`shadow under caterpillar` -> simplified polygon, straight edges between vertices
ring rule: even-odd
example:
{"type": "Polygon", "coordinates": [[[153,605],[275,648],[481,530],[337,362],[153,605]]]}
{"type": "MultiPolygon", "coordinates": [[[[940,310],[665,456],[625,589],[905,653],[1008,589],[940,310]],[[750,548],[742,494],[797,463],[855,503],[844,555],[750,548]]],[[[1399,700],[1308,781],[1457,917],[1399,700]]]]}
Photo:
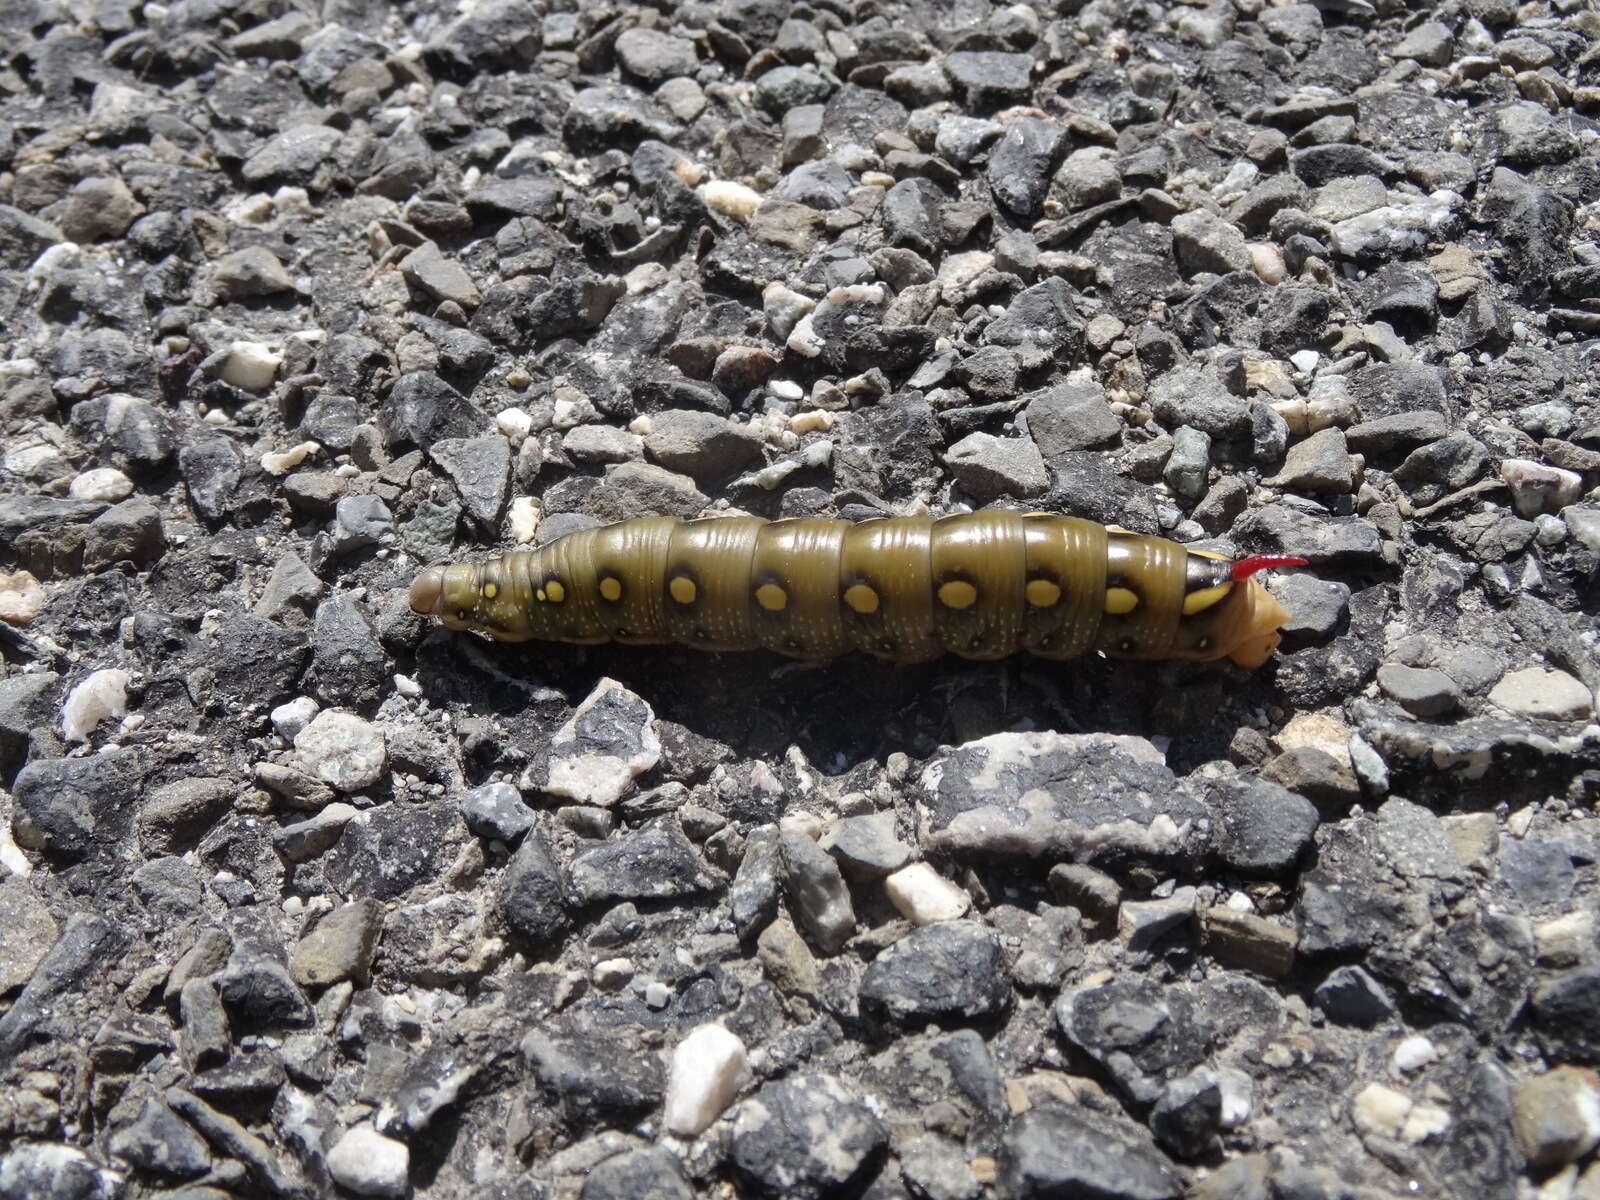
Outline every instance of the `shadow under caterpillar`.
{"type": "Polygon", "coordinates": [[[642,518],[570,533],[542,547],[421,571],[409,591],[412,610],[502,641],[549,640],[578,643],[683,644],[709,650],[769,649],[799,659],[824,660],[855,649],[895,662],[919,662],[950,652],[971,659],[998,659],[1020,651],[1060,660],[1095,651],[1112,658],[1213,660],[1224,657],[1251,669],[1268,659],[1290,614],[1253,578],[1256,570],[1305,563],[1289,556],[1255,556],[1238,560],[1070,517],[992,509],[944,517],[878,518],[859,523],[821,518],[642,518]]]}

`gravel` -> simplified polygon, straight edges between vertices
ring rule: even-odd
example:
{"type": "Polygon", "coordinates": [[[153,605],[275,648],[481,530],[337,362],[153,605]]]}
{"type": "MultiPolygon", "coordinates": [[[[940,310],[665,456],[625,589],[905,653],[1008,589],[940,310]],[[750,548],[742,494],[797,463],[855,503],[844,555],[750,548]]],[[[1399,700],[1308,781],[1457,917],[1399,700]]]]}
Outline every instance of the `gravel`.
{"type": "Polygon", "coordinates": [[[1493,1196],[1593,1188],[1600,1011],[1596,876],[1600,247],[1595,238],[1599,17],[1566,0],[1145,6],[565,5],[499,0],[435,14],[229,5],[94,5],[13,22],[0,110],[0,1195],[781,1196],[1493,1196]],[[1292,615],[1263,669],[1076,661],[796,667],[667,647],[492,646],[417,619],[405,602],[416,569],[633,516],[946,514],[988,503],[1081,516],[1221,552],[1304,556],[1266,581],[1292,615]]]}

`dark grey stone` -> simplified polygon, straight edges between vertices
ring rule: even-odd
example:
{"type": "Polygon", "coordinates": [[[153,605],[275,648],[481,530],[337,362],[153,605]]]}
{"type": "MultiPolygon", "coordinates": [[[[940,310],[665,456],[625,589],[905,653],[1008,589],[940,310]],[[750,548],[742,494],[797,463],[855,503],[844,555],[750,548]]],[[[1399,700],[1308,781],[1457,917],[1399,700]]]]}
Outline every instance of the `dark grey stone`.
{"type": "Polygon", "coordinates": [[[747,836],[743,858],[729,889],[730,914],[740,937],[749,938],[755,936],[776,918],[782,885],[782,867],[779,833],[776,825],[768,824],[753,829],[747,836]]]}
{"type": "Polygon", "coordinates": [[[1052,1010],[1065,1039],[1099,1063],[1122,1092],[1138,1105],[1158,1101],[1167,1083],[1200,1066],[1206,1054],[1205,1040],[1200,1034],[1194,999],[1185,987],[1160,985],[1147,979],[1126,978],[1063,992],[1052,1010]]]}
{"type": "Polygon", "coordinates": [[[542,1022],[524,1036],[519,1049],[542,1088],[569,1116],[586,1122],[601,1119],[611,1122],[638,1120],[661,1103],[665,1083],[659,1057],[645,1047],[638,1027],[614,1022],[602,1026],[586,1013],[581,1012],[542,1022]]]}
{"type": "Polygon", "coordinates": [[[663,1148],[650,1146],[626,1151],[606,1159],[587,1173],[580,1200],[693,1200],[693,1192],[683,1176],[676,1158],[663,1148]]]}
{"type": "Polygon", "coordinates": [[[1052,277],[1022,291],[1012,300],[1004,315],[991,322],[984,331],[983,340],[986,344],[1016,347],[1031,345],[1051,354],[1066,358],[1077,358],[1084,350],[1086,323],[1075,306],[1073,288],[1060,277],[1052,277]]]}
{"type": "Polygon", "coordinates": [[[108,850],[127,820],[136,801],[144,767],[142,757],[133,750],[120,749],[86,758],[39,759],[25,765],[11,787],[18,807],[29,823],[41,834],[50,853],[69,860],[85,859],[101,844],[108,850]]]}
{"type": "Polygon", "coordinates": [[[1248,875],[1271,877],[1292,870],[1311,846],[1320,819],[1316,806],[1305,798],[1269,781],[1236,775],[1204,783],[1202,795],[1218,814],[1217,859],[1229,868],[1248,875]]]}
{"type": "Polygon", "coordinates": [[[1190,1159],[1201,1157],[1215,1146],[1221,1123],[1222,1096],[1219,1084],[1211,1072],[1201,1069],[1175,1080],[1168,1084],[1150,1114],[1149,1123],[1156,1140],[1170,1153],[1180,1158],[1190,1159]]]}
{"type": "Polygon", "coordinates": [[[988,1018],[1003,1012],[1011,1003],[1011,976],[998,934],[973,919],[935,923],[913,931],[880,953],[861,978],[860,997],[863,1007],[898,1023],[943,1022],[988,1018]]]}
{"type": "Polygon", "coordinates": [[[211,1158],[203,1139],[169,1108],[158,1100],[149,1098],[132,1121],[115,1130],[107,1140],[107,1149],[113,1154],[129,1162],[142,1171],[168,1179],[188,1179],[204,1173],[210,1168],[211,1158]]]}
{"type": "Polygon", "coordinates": [[[825,956],[838,953],[855,930],[855,912],[838,864],[808,836],[797,834],[781,834],[779,841],[785,892],[795,916],[814,944],[825,956]]]}
{"type": "Polygon", "coordinates": [[[0,1019],[0,1056],[9,1061],[33,1038],[48,1033],[59,1015],[58,1003],[93,984],[124,946],[123,939],[111,925],[99,917],[79,913],[69,918],[61,935],[35,969],[23,989],[0,1019]]]}
{"type": "Polygon", "coordinates": [[[519,792],[513,785],[503,782],[493,782],[470,790],[463,795],[460,802],[461,813],[470,831],[477,836],[513,843],[531,828],[535,819],[533,811],[523,801],[519,792]]]}
{"type": "Polygon", "coordinates": [[[1019,1116],[1006,1135],[1001,1153],[1001,1178],[1007,1196],[1022,1200],[1047,1200],[1054,1197],[1094,1197],[1098,1200],[1175,1200],[1185,1192],[1181,1177],[1141,1130],[1085,1109],[1051,1104],[1032,1109],[1019,1116]]]}
{"type": "Polygon", "coordinates": [[[492,433],[481,437],[466,439],[449,438],[436,441],[428,449],[429,456],[453,482],[466,510],[484,529],[495,530],[506,501],[510,478],[511,452],[509,444],[504,437],[492,433]]]}
{"type": "Polygon", "coordinates": [[[1500,879],[1522,903],[1531,909],[1564,905],[1572,898],[1577,876],[1570,849],[1562,842],[1534,836],[1522,838],[1503,837],[1500,841],[1497,861],[1500,879]]]}
{"type": "Polygon", "coordinates": [[[822,840],[822,845],[840,866],[842,873],[853,882],[868,882],[881,879],[905,866],[911,860],[912,848],[895,837],[894,813],[880,813],[840,819],[830,826],[822,840]]]}
{"type": "Polygon", "coordinates": [[[488,421],[468,400],[437,375],[423,370],[402,375],[391,389],[380,410],[379,423],[389,443],[409,443],[427,450],[439,441],[451,438],[468,438],[476,436],[487,427],[488,421]]]}
{"type": "Polygon", "coordinates": [[[85,570],[98,571],[122,562],[145,566],[157,559],[164,553],[167,543],[160,513],[148,498],[141,496],[134,496],[113,506],[90,523],[84,539],[83,559],[85,570]]]}
{"type": "Polygon", "coordinates": [[[1369,1028],[1394,1018],[1398,1011],[1387,990],[1362,967],[1354,965],[1346,965],[1334,969],[1315,990],[1315,1001],[1329,1020],[1341,1025],[1369,1028]]]}
{"type": "Polygon", "coordinates": [[[1389,663],[1379,667],[1376,678],[1383,692],[1413,715],[1426,718],[1439,716],[1458,707],[1461,700],[1460,690],[1453,679],[1442,671],[1430,668],[1416,668],[1400,664],[1389,663]]]}
{"type": "Polygon", "coordinates": [[[327,706],[363,707],[376,705],[392,688],[393,662],[383,648],[366,616],[360,609],[352,592],[336,592],[317,606],[312,635],[312,662],[306,678],[309,689],[327,706]]]}
{"type": "Polygon", "coordinates": [[[566,877],[553,855],[545,834],[536,827],[530,829],[503,874],[496,893],[496,906],[505,923],[521,937],[537,945],[545,945],[566,931],[569,926],[566,908],[567,890],[566,877]]]}
{"type": "Polygon", "coordinates": [[[1062,454],[1089,449],[1117,442],[1121,435],[1124,423],[1110,409],[1102,389],[1095,384],[1059,384],[1028,395],[1025,411],[1029,433],[1047,463],[1054,463],[1062,454]]]}
{"type": "Polygon", "coordinates": [[[758,1195],[808,1200],[857,1193],[874,1177],[888,1146],[888,1131],[852,1086],[832,1075],[806,1074],[768,1083],[740,1109],[734,1125],[731,1159],[735,1169],[758,1195]]]}
{"type": "Polygon", "coordinates": [[[59,710],[56,702],[61,680],[59,675],[49,670],[32,673],[15,673],[0,678],[0,783],[9,782],[12,772],[22,764],[26,758],[31,729],[50,725],[59,710]]]}
{"type": "Polygon", "coordinates": [[[577,853],[568,866],[572,888],[581,902],[587,904],[624,900],[658,900],[701,894],[719,887],[722,879],[704,863],[674,814],[668,814],[606,843],[577,853]]]}
{"type": "Polygon", "coordinates": [[[215,639],[216,654],[209,659],[220,691],[230,696],[257,702],[275,702],[295,691],[311,652],[310,642],[303,632],[286,628],[255,615],[242,613],[225,619],[217,628],[215,639]]]}
{"type": "Polygon", "coordinates": [[[938,186],[924,178],[909,178],[898,181],[884,197],[880,207],[886,240],[889,245],[905,246],[927,256],[936,255],[942,239],[941,213],[945,198],[938,186]]]}
{"type": "MultiPolygon", "coordinates": [[[[1021,217],[1035,217],[1041,210],[1054,172],[1067,140],[1067,131],[1055,122],[1032,117],[1020,117],[1006,123],[1003,135],[991,151],[985,174],[994,195],[1007,209],[1021,217]]],[[[970,159],[977,152],[967,139],[975,139],[980,144],[993,136],[994,126],[988,122],[974,122],[967,118],[953,117],[941,124],[940,139],[946,140],[946,127],[950,130],[949,139],[956,140],[955,152],[958,158],[970,159]]]]}
{"type": "Polygon", "coordinates": [[[1241,438],[1248,435],[1250,426],[1249,406],[1244,399],[1229,392],[1213,370],[1197,367],[1180,367],[1164,374],[1152,384],[1150,394],[1152,410],[1170,428],[1190,426],[1222,440],[1241,438]]]}
{"type": "Polygon", "coordinates": [[[236,943],[231,960],[214,978],[217,993],[234,1024],[250,1030],[294,1028],[309,1025],[314,1017],[311,1006],[282,961],[247,942],[236,943]]]}
{"type": "Polygon", "coordinates": [[[136,479],[148,477],[166,469],[176,449],[170,418],[153,404],[125,394],[87,399],[73,407],[69,424],[75,436],[97,446],[104,461],[123,469],[136,479]]]}
{"type": "Polygon", "coordinates": [[[243,477],[243,463],[232,442],[224,438],[214,438],[184,447],[178,453],[179,468],[196,512],[212,526],[221,523],[228,514],[230,505],[243,477]]]}
{"type": "Polygon", "coordinates": [[[1032,58],[1028,54],[987,51],[959,51],[946,55],[943,65],[953,84],[965,93],[968,104],[974,108],[983,109],[1024,101],[1030,96],[1032,88],[1032,58]]]}

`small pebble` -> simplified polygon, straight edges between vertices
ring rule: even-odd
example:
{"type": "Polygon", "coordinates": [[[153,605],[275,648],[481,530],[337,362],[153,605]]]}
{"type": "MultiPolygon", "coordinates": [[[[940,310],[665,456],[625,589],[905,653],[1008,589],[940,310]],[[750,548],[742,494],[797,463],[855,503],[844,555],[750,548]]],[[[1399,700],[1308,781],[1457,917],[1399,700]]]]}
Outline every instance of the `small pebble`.
{"type": "Polygon", "coordinates": [[[408,1192],[409,1150],[405,1143],[383,1136],[370,1126],[363,1124],[348,1130],[327,1153],[326,1159],[329,1173],[338,1184],[359,1195],[390,1198],[403,1198],[408,1192]]]}
{"type": "Polygon", "coordinates": [[[283,356],[265,343],[247,341],[233,342],[219,375],[224,382],[246,391],[260,392],[271,386],[283,361],[283,356]]]}
{"type": "Polygon", "coordinates": [[[0,573],[0,620],[15,625],[25,624],[33,620],[43,609],[48,599],[45,589],[29,571],[20,571],[9,574],[0,573]]]}
{"type": "Polygon", "coordinates": [[[728,180],[714,180],[703,185],[700,190],[701,197],[709,208],[724,215],[746,220],[753,216],[762,203],[761,195],[747,186],[728,180]]]}
{"type": "Polygon", "coordinates": [[[287,741],[292,742],[321,709],[314,697],[302,696],[278,706],[271,711],[270,719],[276,732],[287,741]]]}
{"type": "Polygon", "coordinates": [[[890,901],[901,914],[917,926],[957,919],[966,914],[972,903],[967,892],[942,876],[928,863],[918,861],[884,878],[884,885],[890,901]]]}
{"type": "Polygon", "coordinates": [[[84,742],[99,723],[109,717],[121,718],[127,711],[127,688],[131,677],[128,671],[116,667],[94,672],[77,685],[68,696],[61,714],[62,737],[69,742],[84,742]]]}
{"type": "Polygon", "coordinates": [[[697,1136],[710,1126],[727,1107],[749,1077],[746,1049],[741,1039],[721,1025],[709,1024],[697,1027],[680,1042],[672,1056],[663,1116],[663,1126],[668,1132],[687,1137],[697,1136]]]}
{"type": "Polygon", "coordinates": [[[133,484],[126,474],[114,467],[89,469],[76,477],[69,488],[69,496],[74,499],[117,503],[133,493],[133,484]]]}

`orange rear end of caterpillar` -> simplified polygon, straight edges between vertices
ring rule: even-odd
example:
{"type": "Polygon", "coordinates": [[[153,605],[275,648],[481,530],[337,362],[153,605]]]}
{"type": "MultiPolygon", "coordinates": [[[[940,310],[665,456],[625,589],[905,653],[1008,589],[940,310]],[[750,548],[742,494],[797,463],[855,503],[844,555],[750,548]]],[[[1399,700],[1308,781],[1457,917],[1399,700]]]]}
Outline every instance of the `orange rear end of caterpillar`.
{"type": "Polygon", "coordinates": [[[410,606],[454,629],[473,630],[503,641],[679,643],[712,650],[771,649],[794,658],[822,661],[853,649],[895,662],[920,662],[946,653],[991,660],[1022,651],[1063,660],[1095,650],[1112,658],[1213,660],[1226,657],[1247,668],[1259,667],[1271,655],[1288,614],[1254,577],[1265,567],[1301,565],[1303,560],[1282,557],[1236,560],[1074,518],[996,509],[944,517],[883,518],[857,524],[825,519],[767,521],[749,516],[694,521],[649,517],[572,533],[536,550],[521,550],[476,563],[429,567],[411,585],[410,606]]]}

